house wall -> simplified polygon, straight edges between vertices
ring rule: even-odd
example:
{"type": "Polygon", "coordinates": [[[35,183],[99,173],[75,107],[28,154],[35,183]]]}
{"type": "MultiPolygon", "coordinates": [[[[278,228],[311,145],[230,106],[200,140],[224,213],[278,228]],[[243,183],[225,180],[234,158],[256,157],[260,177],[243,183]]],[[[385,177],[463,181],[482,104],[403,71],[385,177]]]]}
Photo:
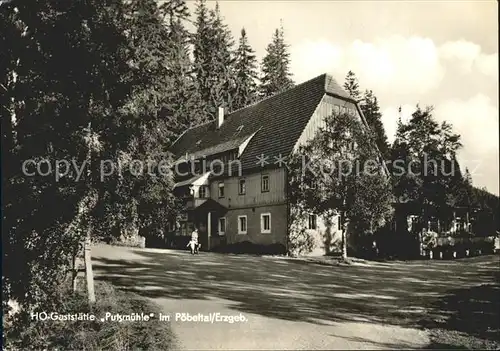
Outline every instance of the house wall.
{"type": "MultiPolygon", "coordinates": [[[[226,218],[226,229],[223,236],[225,243],[230,244],[247,241],[257,244],[267,245],[280,243],[286,246],[287,238],[287,216],[286,193],[286,174],[284,169],[273,169],[247,175],[243,177],[233,177],[212,181],[210,185],[210,192],[211,198],[227,208],[227,212],[222,216],[226,218]],[[271,213],[271,233],[261,233],[261,213],[271,213]],[[238,234],[238,216],[247,215],[247,234],[238,234]],[[261,181],[262,175],[269,175],[269,191],[262,192],[261,181]],[[245,194],[239,194],[239,180],[245,178],[246,190],[245,194]],[[224,197],[219,197],[219,183],[224,182],[224,197]]],[[[214,234],[213,244],[222,242],[217,236],[218,232],[214,234]]],[[[214,217],[214,221],[218,224],[219,217],[214,217]]]]}
{"type": "Polygon", "coordinates": [[[226,227],[225,236],[227,245],[245,241],[249,241],[256,244],[268,245],[278,243],[282,244],[286,247],[287,237],[287,208],[286,204],[280,204],[276,205],[265,205],[245,208],[231,209],[224,216],[226,219],[226,227]],[[271,213],[271,228],[270,233],[261,233],[261,214],[271,213]],[[247,216],[247,234],[238,234],[238,216],[247,216]]]}
{"type": "Polygon", "coordinates": [[[315,246],[313,250],[309,255],[324,255],[332,253],[339,251],[341,238],[341,231],[339,227],[340,220],[340,216],[336,215],[331,217],[331,222],[327,224],[326,218],[318,216],[317,221],[317,230],[307,230],[312,234],[315,239],[315,246]]]}
{"type": "Polygon", "coordinates": [[[243,207],[269,205],[284,203],[286,199],[285,189],[286,189],[285,171],[281,168],[262,172],[262,173],[255,173],[241,177],[231,177],[220,181],[214,180],[210,185],[210,190],[211,198],[229,209],[234,209],[243,207]],[[261,192],[261,178],[262,174],[269,174],[269,192],[261,192]],[[239,195],[239,179],[245,178],[246,188],[246,193],[243,195],[239,195]],[[219,199],[218,182],[224,182],[224,197],[219,199]]]}
{"type": "Polygon", "coordinates": [[[304,129],[295,146],[293,151],[297,151],[298,147],[304,144],[309,140],[311,140],[320,129],[325,127],[325,118],[331,115],[334,111],[338,113],[345,109],[360,121],[361,121],[361,117],[358,112],[354,104],[329,95],[325,94],[320,102],[313,115],[304,129]]]}

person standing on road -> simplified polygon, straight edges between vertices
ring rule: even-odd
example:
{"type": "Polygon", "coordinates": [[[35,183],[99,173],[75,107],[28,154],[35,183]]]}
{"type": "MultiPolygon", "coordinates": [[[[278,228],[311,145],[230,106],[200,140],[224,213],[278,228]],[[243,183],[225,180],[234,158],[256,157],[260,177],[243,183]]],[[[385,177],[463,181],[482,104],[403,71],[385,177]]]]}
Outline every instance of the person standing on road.
{"type": "Polygon", "coordinates": [[[191,235],[191,239],[187,246],[191,246],[192,253],[196,252],[200,249],[201,245],[198,242],[198,232],[197,228],[195,228],[191,235]]]}
{"type": "Polygon", "coordinates": [[[191,240],[195,242],[196,243],[198,243],[198,230],[199,229],[195,228],[191,235],[191,240]]]}

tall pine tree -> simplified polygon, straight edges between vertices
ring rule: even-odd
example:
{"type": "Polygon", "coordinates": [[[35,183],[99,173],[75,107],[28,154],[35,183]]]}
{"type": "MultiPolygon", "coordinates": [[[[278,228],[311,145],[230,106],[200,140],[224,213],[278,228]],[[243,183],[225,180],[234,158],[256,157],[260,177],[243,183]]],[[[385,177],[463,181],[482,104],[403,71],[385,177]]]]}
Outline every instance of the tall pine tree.
{"type": "Polygon", "coordinates": [[[361,109],[372,132],[376,143],[385,160],[386,160],[390,157],[389,146],[384,127],[381,119],[382,115],[379,107],[377,98],[371,90],[366,90],[362,99],[358,80],[354,72],[350,70],[347,74],[345,80],[343,87],[348,92],[349,96],[355,100],[360,102],[361,109]]]}
{"type": "Polygon", "coordinates": [[[175,140],[179,134],[192,125],[198,124],[203,117],[201,100],[197,87],[192,65],[190,58],[190,34],[184,24],[189,20],[190,14],[185,0],[167,0],[160,7],[160,11],[164,19],[168,34],[168,39],[167,58],[170,69],[169,75],[170,81],[168,97],[169,97],[169,108],[162,111],[162,115],[170,121],[175,140]]]}
{"type": "Polygon", "coordinates": [[[211,99],[211,84],[210,80],[211,60],[211,37],[210,33],[211,25],[209,15],[209,10],[206,3],[206,0],[197,0],[195,11],[196,19],[195,23],[196,31],[192,37],[193,53],[194,58],[193,69],[196,80],[196,88],[202,102],[203,102],[202,111],[203,115],[199,122],[203,122],[210,119],[209,112],[209,102],[211,99]]]}
{"type": "Polygon", "coordinates": [[[388,160],[390,156],[388,139],[386,134],[382,120],[382,116],[378,102],[378,100],[371,90],[366,90],[364,96],[363,104],[360,106],[363,113],[370,128],[374,134],[375,140],[378,147],[384,159],[388,160]]]}
{"type": "Polygon", "coordinates": [[[241,31],[241,35],[239,41],[239,45],[236,51],[235,64],[236,83],[235,92],[235,99],[233,108],[238,109],[250,104],[256,100],[257,96],[257,81],[258,77],[257,68],[257,62],[255,54],[248,41],[248,39],[244,27],[241,31]]]}
{"type": "Polygon", "coordinates": [[[211,108],[215,115],[219,107],[223,106],[229,111],[233,110],[235,83],[234,54],[233,49],[234,41],[231,33],[228,27],[223,21],[218,2],[216,2],[215,9],[210,12],[211,22],[212,43],[211,52],[212,81],[213,81],[211,98],[212,96],[211,108]]]}
{"type": "Polygon", "coordinates": [[[289,45],[285,42],[283,25],[281,25],[279,29],[276,29],[273,35],[271,43],[266,47],[266,54],[263,59],[261,66],[262,73],[260,89],[259,87],[261,97],[264,98],[269,97],[288,89],[294,86],[294,82],[292,79],[292,75],[290,72],[290,60],[289,45]]]}
{"type": "Polygon", "coordinates": [[[196,9],[196,33],[193,38],[194,52],[194,67],[199,95],[204,105],[203,112],[206,120],[215,119],[219,107],[225,107],[229,110],[232,110],[234,86],[234,62],[232,50],[233,43],[233,39],[227,27],[223,22],[218,3],[213,11],[207,8],[205,0],[199,0],[196,9]]]}
{"type": "Polygon", "coordinates": [[[357,101],[361,100],[361,95],[359,89],[359,85],[358,80],[355,74],[355,73],[350,70],[347,74],[345,80],[343,87],[348,93],[350,97],[357,101]]]}

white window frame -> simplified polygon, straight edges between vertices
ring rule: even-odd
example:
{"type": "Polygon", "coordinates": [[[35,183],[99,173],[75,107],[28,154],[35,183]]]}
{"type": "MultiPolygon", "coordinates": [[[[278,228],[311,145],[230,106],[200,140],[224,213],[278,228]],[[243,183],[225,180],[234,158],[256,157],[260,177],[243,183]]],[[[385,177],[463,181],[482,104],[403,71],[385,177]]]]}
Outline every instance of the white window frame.
{"type": "Polygon", "coordinates": [[[271,232],[271,227],[272,229],[271,222],[271,213],[262,213],[260,216],[260,221],[261,233],[264,234],[270,234],[271,232]],[[267,216],[269,217],[269,229],[265,229],[264,226],[264,217],[267,216]]]}
{"type": "Polygon", "coordinates": [[[238,195],[245,195],[246,193],[246,179],[244,178],[239,178],[238,183],[238,195]],[[242,180],[244,184],[243,188],[244,190],[242,193],[241,190],[241,182],[242,180]]]}
{"type": "Polygon", "coordinates": [[[238,222],[237,223],[238,231],[237,231],[239,235],[242,235],[247,234],[248,228],[248,220],[246,215],[241,215],[237,217],[238,222]],[[245,218],[245,231],[241,230],[241,228],[240,224],[241,224],[240,220],[241,218],[245,218]]]}
{"type": "Polygon", "coordinates": [[[198,196],[200,199],[204,199],[207,198],[207,187],[203,185],[201,185],[198,190],[198,196]],[[204,190],[203,197],[202,195],[202,191],[201,193],[202,188],[204,190]]]}
{"type": "Polygon", "coordinates": [[[218,197],[220,198],[224,198],[225,196],[225,183],[223,182],[219,182],[218,185],[218,197]],[[223,191],[222,197],[221,194],[221,188],[223,191]]]}
{"type": "Polygon", "coordinates": [[[225,235],[226,225],[227,227],[227,221],[226,217],[220,217],[218,221],[218,231],[221,236],[225,235]],[[224,230],[221,230],[221,220],[225,221],[224,222],[224,230]]]}
{"type": "Polygon", "coordinates": [[[270,190],[270,178],[269,174],[262,174],[261,177],[261,192],[269,192],[270,190]],[[264,179],[267,179],[267,188],[264,188],[264,179]]]}

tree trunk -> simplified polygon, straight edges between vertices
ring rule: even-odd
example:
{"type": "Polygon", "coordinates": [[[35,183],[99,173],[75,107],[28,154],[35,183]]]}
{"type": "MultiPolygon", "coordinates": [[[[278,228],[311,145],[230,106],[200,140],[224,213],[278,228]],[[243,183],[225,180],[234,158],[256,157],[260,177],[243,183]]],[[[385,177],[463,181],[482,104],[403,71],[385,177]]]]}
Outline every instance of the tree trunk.
{"type": "Polygon", "coordinates": [[[342,258],[343,260],[347,260],[348,256],[347,255],[347,245],[346,230],[344,226],[343,225],[342,232],[342,258]]]}
{"type": "Polygon", "coordinates": [[[342,258],[345,262],[346,261],[348,257],[347,252],[347,223],[345,211],[343,211],[341,215],[341,230],[342,254],[342,258]]]}

